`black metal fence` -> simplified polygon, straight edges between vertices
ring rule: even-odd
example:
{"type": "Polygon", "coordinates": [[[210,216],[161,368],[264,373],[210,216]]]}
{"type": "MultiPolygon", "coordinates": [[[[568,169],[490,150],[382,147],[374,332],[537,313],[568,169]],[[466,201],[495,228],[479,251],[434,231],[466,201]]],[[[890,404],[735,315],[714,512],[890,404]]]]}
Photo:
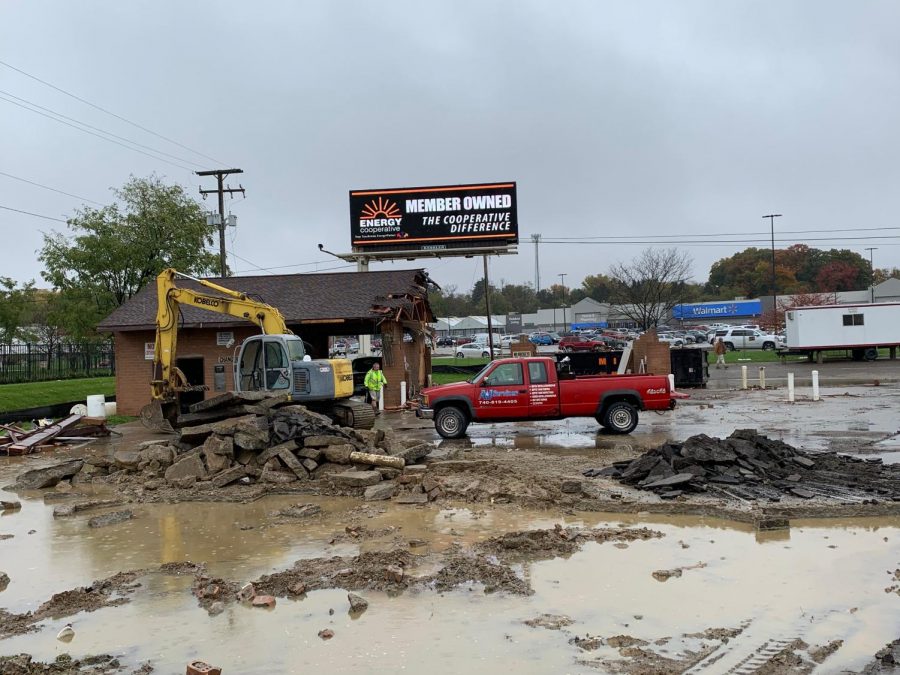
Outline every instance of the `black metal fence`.
{"type": "Polygon", "coordinates": [[[112,342],[80,344],[70,343],[54,344],[23,343],[19,344],[0,344],[0,384],[40,381],[86,377],[110,376],[115,374],[115,354],[112,342]]]}

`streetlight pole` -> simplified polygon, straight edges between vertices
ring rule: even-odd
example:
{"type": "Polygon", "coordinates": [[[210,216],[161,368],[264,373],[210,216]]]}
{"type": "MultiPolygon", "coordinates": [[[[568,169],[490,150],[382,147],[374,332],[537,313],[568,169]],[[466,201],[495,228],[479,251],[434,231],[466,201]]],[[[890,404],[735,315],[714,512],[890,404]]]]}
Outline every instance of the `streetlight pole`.
{"type": "Polygon", "coordinates": [[[769,214],[762,217],[770,219],[771,235],[771,288],[773,307],[772,305],[774,329],[776,332],[778,329],[776,289],[776,260],[775,253],[774,230],[774,218],[778,217],[782,217],[782,214],[769,214]]]}
{"type": "Polygon", "coordinates": [[[875,281],[874,273],[873,256],[873,251],[879,249],[876,247],[867,247],[865,250],[869,251],[870,260],[870,264],[871,282],[870,286],[871,290],[871,302],[874,303],[875,301],[874,291],[875,281]]]}
{"type": "Polygon", "coordinates": [[[557,275],[561,278],[560,279],[562,288],[562,295],[563,305],[562,309],[563,313],[563,332],[566,332],[566,305],[566,289],[564,281],[565,277],[568,273],[561,273],[557,275]]]}

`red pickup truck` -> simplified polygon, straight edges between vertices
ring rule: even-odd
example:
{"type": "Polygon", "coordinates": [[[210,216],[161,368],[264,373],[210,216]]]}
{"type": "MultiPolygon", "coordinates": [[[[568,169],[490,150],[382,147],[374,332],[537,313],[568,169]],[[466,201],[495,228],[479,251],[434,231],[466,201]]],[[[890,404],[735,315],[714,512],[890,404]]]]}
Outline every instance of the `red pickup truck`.
{"type": "Polygon", "coordinates": [[[676,397],[671,390],[668,377],[652,375],[603,375],[575,376],[565,370],[558,371],[556,361],[548,357],[498,359],[491,362],[472,378],[464,382],[426,388],[423,392],[423,403],[416,413],[419,418],[433,419],[436,431],[444,438],[458,438],[464,435],[471,422],[491,423],[530,420],[550,420],[571,417],[594,417],[600,425],[613,433],[628,434],[636,427],[640,410],[669,410],[675,407],[676,397]]]}

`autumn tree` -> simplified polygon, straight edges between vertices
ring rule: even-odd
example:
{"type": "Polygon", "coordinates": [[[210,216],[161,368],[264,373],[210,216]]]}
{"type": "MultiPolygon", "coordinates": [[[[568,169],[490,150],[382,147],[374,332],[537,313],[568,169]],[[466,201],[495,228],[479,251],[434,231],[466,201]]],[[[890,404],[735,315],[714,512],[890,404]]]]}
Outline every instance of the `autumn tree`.
{"type": "Polygon", "coordinates": [[[877,285],[889,279],[894,278],[900,279],[900,268],[894,267],[890,268],[875,268],[873,283],[877,285]]]}
{"type": "Polygon", "coordinates": [[[647,249],[639,256],[628,263],[618,262],[610,268],[610,276],[614,282],[611,298],[619,311],[645,330],[659,324],[676,305],[684,301],[686,287],[692,266],[692,258],[688,253],[674,248],[662,249],[647,249]]]}

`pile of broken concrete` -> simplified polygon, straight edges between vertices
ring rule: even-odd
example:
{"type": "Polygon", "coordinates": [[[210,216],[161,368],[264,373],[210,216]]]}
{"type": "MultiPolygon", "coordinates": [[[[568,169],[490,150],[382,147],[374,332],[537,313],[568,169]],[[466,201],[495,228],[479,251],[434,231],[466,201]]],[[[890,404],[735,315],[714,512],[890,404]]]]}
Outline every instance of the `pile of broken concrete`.
{"type": "Polygon", "coordinates": [[[369,500],[391,499],[411,503],[426,503],[442,494],[439,484],[425,478],[425,466],[415,464],[433,449],[429,443],[396,440],[390,430],[359,430],[338,426],[327,417],[290,402],[286,396],[273,397],[255,393],[228,393],[192,405],[190,414],[180,416],[178,436],[141,443],[133,449],[120,449],[111,456],[92,456],[20,475],[15,488],[49,487],[61,479],[71,477],[73,483],[95,481],[122,484],[138,482],[145,492],[170,488],[185,490],[218,490],[234,485],[260,485],[304,487],[297,482],[325,481],[333,493],[363,494],[369,500]]]}
{"type": "Polygon", "coordinates": [[[703,434],[690,437],[683,443],[666,443],[632,460],[617,462],[610,467],[584,471],[587,476],[609,476],[634,487],[655,492],[663,498],[676,498],[687,492],[707,492],[720,496],[748,499],[766,498],[778,502],[784,494],[805,499],[824,498],[849,503],[876,503],[880,501],[900,501],[900,466],[883,465],[880,458],[865,459],[831,452],[807,453],[781,441],[769,438],[752,429],[737,430],[725,439],[713,438],[703,434]]]}

